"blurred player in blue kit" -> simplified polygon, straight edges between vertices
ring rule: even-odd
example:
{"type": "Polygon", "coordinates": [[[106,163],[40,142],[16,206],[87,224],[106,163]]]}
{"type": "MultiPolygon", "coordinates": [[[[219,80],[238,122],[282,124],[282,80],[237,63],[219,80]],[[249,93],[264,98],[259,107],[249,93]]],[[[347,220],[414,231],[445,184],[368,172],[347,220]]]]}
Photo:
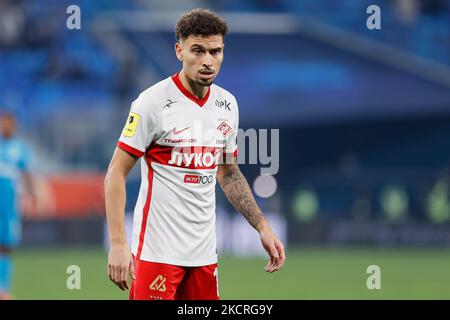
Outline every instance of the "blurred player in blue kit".
{"type": "Polygon", "coordinates": [[[18,189],[21,181],[25,190],[34,202],[35,199],[31,175],[28,170],[29,158],[29,152],[25,143],[15,135],[17,130],[17,123],[15,115],[10,112],[4,112],[0,111],[0,300],[11,299],[12,297],[10,293],[13,269],[11,254],[13,249],[19,244],[21,232],[21,223],[18,205],[18,189]]]}

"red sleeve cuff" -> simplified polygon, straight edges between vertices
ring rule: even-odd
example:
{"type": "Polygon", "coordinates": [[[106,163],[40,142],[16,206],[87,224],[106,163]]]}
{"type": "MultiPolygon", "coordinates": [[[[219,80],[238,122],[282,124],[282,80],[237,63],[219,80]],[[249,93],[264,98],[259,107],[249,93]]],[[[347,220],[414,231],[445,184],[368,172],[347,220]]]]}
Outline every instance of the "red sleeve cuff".
{"type": "Polygon", "coordinates": [[[144,153],[145,152],[143,152],[132,147],[120,141],[118,141],[117,146],[118,147],[127,152],[137,157],[142,157],[144,153]]]}

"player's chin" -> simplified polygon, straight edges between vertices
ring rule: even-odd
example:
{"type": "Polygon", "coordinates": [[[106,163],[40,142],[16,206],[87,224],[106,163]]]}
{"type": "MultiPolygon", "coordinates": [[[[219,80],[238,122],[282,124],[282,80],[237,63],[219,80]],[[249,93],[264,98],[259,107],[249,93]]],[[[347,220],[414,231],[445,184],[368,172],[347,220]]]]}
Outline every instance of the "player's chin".
{"type": "Polygon", "coordinates": [[[197,83],[198,84],[202,86],[209,86],[214,83],[215,77],[210,77],[206,78],[202,77],[199,77],[197,83]]]}

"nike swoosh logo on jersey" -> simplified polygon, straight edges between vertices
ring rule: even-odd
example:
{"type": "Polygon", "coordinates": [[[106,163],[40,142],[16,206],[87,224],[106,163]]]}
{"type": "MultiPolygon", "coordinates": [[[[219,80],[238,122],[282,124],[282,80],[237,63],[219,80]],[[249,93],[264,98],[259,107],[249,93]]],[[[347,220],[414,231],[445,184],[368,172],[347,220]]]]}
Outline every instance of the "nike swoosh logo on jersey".
{"type": "Polygon", "coordinates": [[[177,131],[175,126],[172,131],[174,135],[177,135],[186,130],[190,128],[191,127],[187,127],[183,129],[177,131]]]}

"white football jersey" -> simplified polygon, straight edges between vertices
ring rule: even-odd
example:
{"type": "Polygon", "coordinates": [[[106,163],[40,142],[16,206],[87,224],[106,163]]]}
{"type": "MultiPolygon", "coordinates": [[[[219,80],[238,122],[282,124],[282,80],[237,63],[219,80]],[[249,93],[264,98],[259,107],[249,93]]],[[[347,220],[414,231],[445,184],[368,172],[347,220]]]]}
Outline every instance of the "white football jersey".
{"type": "Polygon", "coordinates": [[[139,194],[135,208],[132,239],[132,252],[137,259],[183,266],[201,266],[217,263],[215,223],[215,190],[217,166],[223,155],[237,157],[238,106],[235,97],[227,91],[214,84],[210,86],[204,98],[198,99],[187,91],[182,84],[177,73],[144,91],[132,104],[130,113],[117,146],[130,153],[141,158],[141,168],[142,180],[139,194]]]}

